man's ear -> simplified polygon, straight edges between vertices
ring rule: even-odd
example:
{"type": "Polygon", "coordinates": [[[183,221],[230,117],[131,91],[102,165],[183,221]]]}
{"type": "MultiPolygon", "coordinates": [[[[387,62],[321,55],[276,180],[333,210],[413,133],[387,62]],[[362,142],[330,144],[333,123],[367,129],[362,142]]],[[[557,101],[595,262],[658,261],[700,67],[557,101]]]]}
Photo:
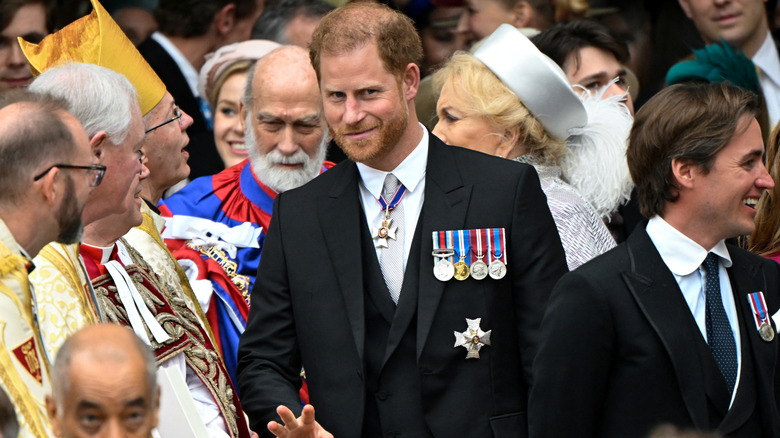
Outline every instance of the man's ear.
{"type": "Polygon", "coordinates": [[[53,208],[55,205],[57,198],[61,195],[60,190],[55,181],[60,170],[59,168],[55,167],[45,174],[41,179],[36,182],[36,186],[44,202],[49,206],[53,208]]]}
{"type": "Polygon", "coordinates": [[[219,36],[223,37],[229,34],[232,30],[236,23],[235,12],[236,7],[235,3],[228,3],[217,12],[214,19],[214,26],[219,36]]]}
{"type": "Polygon", "coordinates": [[[689,189],[693,187],[695,176],[700,173],[698,166],[691,164],[689,160],[678,158],[674,158],[671,163],[672,171],[672,175],[675,180],[676,184],[680,189],[689,189]]]}
{"type": "Polygon", "coordinates": [[[420,68],[414,63],[409,63],[404,71],[403,80],[403,84],[404,94],[407,102],[413,100],[416,96],[419,88],[420,80],[420,68]]]}
{"type": "Polygon", "coordinates": [[[98,162],[102,162],[105,154],[105,149],[108,145],[108,134],[104,131],[98,131],[90,140],[90,148],[93,154],[98,160],[98,162]]]}
{"type": "Polygon", "coordinates": [[[58,437],[62,436],[61,429],[61,425],[58,417],[58,413],[56,404],[51,394],[45,396],[46,409],[48,416],[52,432],[54,436],[58,437]]]}
{"type": "Polygon", "coordinates": [[[251,128],[247,126],[246,125],[246,120],[247,108],[242,99],[239,102],[239,121],[241,129],[245,132],[247,131],[245,130],[251,128]]]}

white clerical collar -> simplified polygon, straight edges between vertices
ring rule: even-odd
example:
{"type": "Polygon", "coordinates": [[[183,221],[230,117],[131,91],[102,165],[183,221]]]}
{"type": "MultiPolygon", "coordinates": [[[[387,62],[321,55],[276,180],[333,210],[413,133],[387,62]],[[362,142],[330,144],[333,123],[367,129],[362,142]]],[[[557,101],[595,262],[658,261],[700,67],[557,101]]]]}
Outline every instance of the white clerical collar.
{"type": "Polygon", "coordinates": [[[761,71],[777,85],[780,86],[780,56],[778,55],[778,51],[770,32],[767,32],[766,37],[762,45],[753,57],[752,60],[755,65],[761,69],[761,71]]]}
{"type": "Polygon", "coordinates": [[[712,249],[708,251],[672,226],[662,218],[656,215],[648,221],[646,230],[653,243],[670,271],[679,276],[687,276],[697,270],[701,265],[709,252],[713,252],[720,257],[723,265],[727,268],[731,266],[732,262],[727,248],[723,240],[719,241],[712,249]]]}
{"type": "Polygon", "coordinates": [[[188,85],[191,89],[193,96],[198,97],[198,85],[199,75],[197,71],[190,62],[178,48],[166,37],[161,33],[156,31],[151,36],[157,43],[161,45],[178,66],[188,85]]]}
{"type": "Polygon", "coordinates": [[[423,132],[422,138],[420,142],[415,148],[396,168],[389,172],[378,170],[370,167],[362,163],[357,163],[358,170],[364,185],[369,192],[376,198],[380,197],[385,178],[388,173],[393,173],[398,179],[410,192],[414,192],[415,189],[425,176],[428,153],[428,133],[426,128],[418,122],[423,132]]]}

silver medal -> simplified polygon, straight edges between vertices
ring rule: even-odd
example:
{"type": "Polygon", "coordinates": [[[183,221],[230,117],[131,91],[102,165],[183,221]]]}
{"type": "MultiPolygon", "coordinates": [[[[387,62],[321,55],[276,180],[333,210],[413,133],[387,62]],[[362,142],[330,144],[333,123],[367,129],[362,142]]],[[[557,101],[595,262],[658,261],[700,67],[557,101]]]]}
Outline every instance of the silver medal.
{"type": "Polygon", "coordinates": [[[502,279],[506,275],[507,269],[504,263],[498,259],[494,259],[490,264],[488,268],[490,277],[493,279],[498,280],[502,279]]]}
{"type": "Polygon", "coordinates": [[[481,260],[477,260],[471,264],[470,271],[471,277],[477,280],[481,280],[487,277],[489,269],[487,265],[481,260]]]}
{"type": "Polygon", "coordinates": [[[448,281],[454,277],[455,271],[454,265],[450,261],[445,258],[442,258],[435,263],[433,269],[434,275],[438,280],[443,281],[448,281]]]}

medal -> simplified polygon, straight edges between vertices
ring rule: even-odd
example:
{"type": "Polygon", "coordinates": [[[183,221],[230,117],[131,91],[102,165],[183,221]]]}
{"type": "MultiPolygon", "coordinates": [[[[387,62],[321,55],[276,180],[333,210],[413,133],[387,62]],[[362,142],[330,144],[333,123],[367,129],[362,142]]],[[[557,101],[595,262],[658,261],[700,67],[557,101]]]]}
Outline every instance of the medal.
{"type": "Polygon", "coordinates": [[[501,259],[495,258],[490,264],[488,268],[490,277],[493,279],[498,280],[502,279],[506,274],[507,270],[505,264],[499,260],[501,259]]]}
{"type": "Polygon", "coordinates": [[[392,220],[389,216],[389,210],[385,210],[385,219],[381,223],[381,227],[373,227],[372,238],[376,241],[375,246],[377,248],[388,248],[388,238],[395,240],[396,236],[397,227],[391,227],[392,220]]]}
{"type": "Polygon", "coordinates": [[[469,230],[472,242],[476,242],[477,250],[476,256],[477,260],[471,263],[470,273],[473,278],[477,280],[482,280],[488,276],[488,267],[482,260],[484,257],[482,246],[482,229],[478,229],[474,230],[469,230]]]}
{"type": "Polygon", "coordinates": [[[457,230],[457,246],[459,249],[458,255],[459,261],[453,265],[455,270],[454,277],[455,279],[461,281],[466,280],[469,276],[470,272],[468,264],[466,262],[466,256],[469,254],[465,251],[468,246],[464,240],[464,230],[457,230]]]}
{"type": "Polygon", "coordinates": [[[396,240],[396,235],[397,227],[391,225],[392,220],[390,217],[390,213],[401,200],[406,192],[406,188],[401,184],[396,191],[389,203],[381,195],[377,200],[381,206],[384,212],[384,218],[381,222],[379,227],[374,227],[372,230],[372,239],[374,239],[376,248],[388,248],[388,238],[391,239],[396,240]]]}
{"type": "Polygon", "coordinates": [[[493,228],[487,230],[489,238],[488,239],[488,254],[492,255],[488,268],[489,275],[492,279],[499,280],[505,277],[507,271],[506,262],[505,239],[505,230],[502,228],[493,228]]]}
{"type": "Polygon", "coordinates": [[[759,333],[762,339],[767,342],[771,342],[774,338],[775,334],[773,329],[769,323],[763,322],[759,328],[759,333]]]}
{"type": "Polygon", "coordinates": [[[764,342],[772,342],[775,337],[775,333],[769,318],[763,292],[762,291],[747,294],[747,298],[753,312],[755,322],[759,335],[764,342]]]}
{"type": "Polygon", "coordinates": [[[460,332],[454,331],[455,341],[454,348],[461,346],[465,348],[467,351],[466,359],[479,359],[480,357],[479,352],[483,346],[491,346],[491,340],[490,340],[492,329],[485,332],[480,328],[481,318],[471,319],[466,318],[467,328],[464,332],[460,332]]]}
{"type": "Polygon", "coordinates": [[[433,255],[437,259],[434,265],[433,271],[436,278],[441,281],[447,281],[453,278],[455,272],[455,268],[452,262],[448,258],[454,256],[454,250],[449,248],[443,249],[434,248],[433,255]]]}

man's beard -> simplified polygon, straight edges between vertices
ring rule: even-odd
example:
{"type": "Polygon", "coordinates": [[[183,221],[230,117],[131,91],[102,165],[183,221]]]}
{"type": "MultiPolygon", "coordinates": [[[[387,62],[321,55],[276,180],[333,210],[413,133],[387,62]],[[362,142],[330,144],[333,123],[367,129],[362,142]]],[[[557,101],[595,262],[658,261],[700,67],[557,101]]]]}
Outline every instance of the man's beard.
{"type": "Polygon", "coordinates": [[[395,113],[393,117],[385,122],[376,118],[372,127],[371,121],[365,121],[340,131],[336,131],[329,127],[330,134],[338,145],[353,162],[367,163],[385,156],[392,151],[407,128],[408,122],[408,109],[402,98],[401,105],[402,111],[395,113]],[[373,128],[379,129],[378,135],[368,139],[354,141],[347,138],[347,134],[361,132],[373,128]]]}
{"type": "Polygon", "coordinates": [[[253,172],[258,179],[264,184],[278,193],[299,187],[310,181],[320,173],[327,151],[327,136],[323,135],[315,156],[311,158],[304,150],[299,148],[296,152],[288,156],[284,155],[277,150],[273,150],[265,154],[259,152],[251,122],[251,111],[247,117],[246,123],[245,142],[253,172]],[[279,166],[282,164],[302,164],[302,168],[294,169],[289,169],[279,166]]]}
{"type": "Polygon", "coordinates": [[[66,244],[70,244],[79,242],[83,233],[83,225],[81,219],[81,211],[84,208],[79,207],[72,178],[68,175],[67,180],[65,196],[57,212],[57,219],[59,227],[59,233],[55,241],[61,243],[66,244]]]}

